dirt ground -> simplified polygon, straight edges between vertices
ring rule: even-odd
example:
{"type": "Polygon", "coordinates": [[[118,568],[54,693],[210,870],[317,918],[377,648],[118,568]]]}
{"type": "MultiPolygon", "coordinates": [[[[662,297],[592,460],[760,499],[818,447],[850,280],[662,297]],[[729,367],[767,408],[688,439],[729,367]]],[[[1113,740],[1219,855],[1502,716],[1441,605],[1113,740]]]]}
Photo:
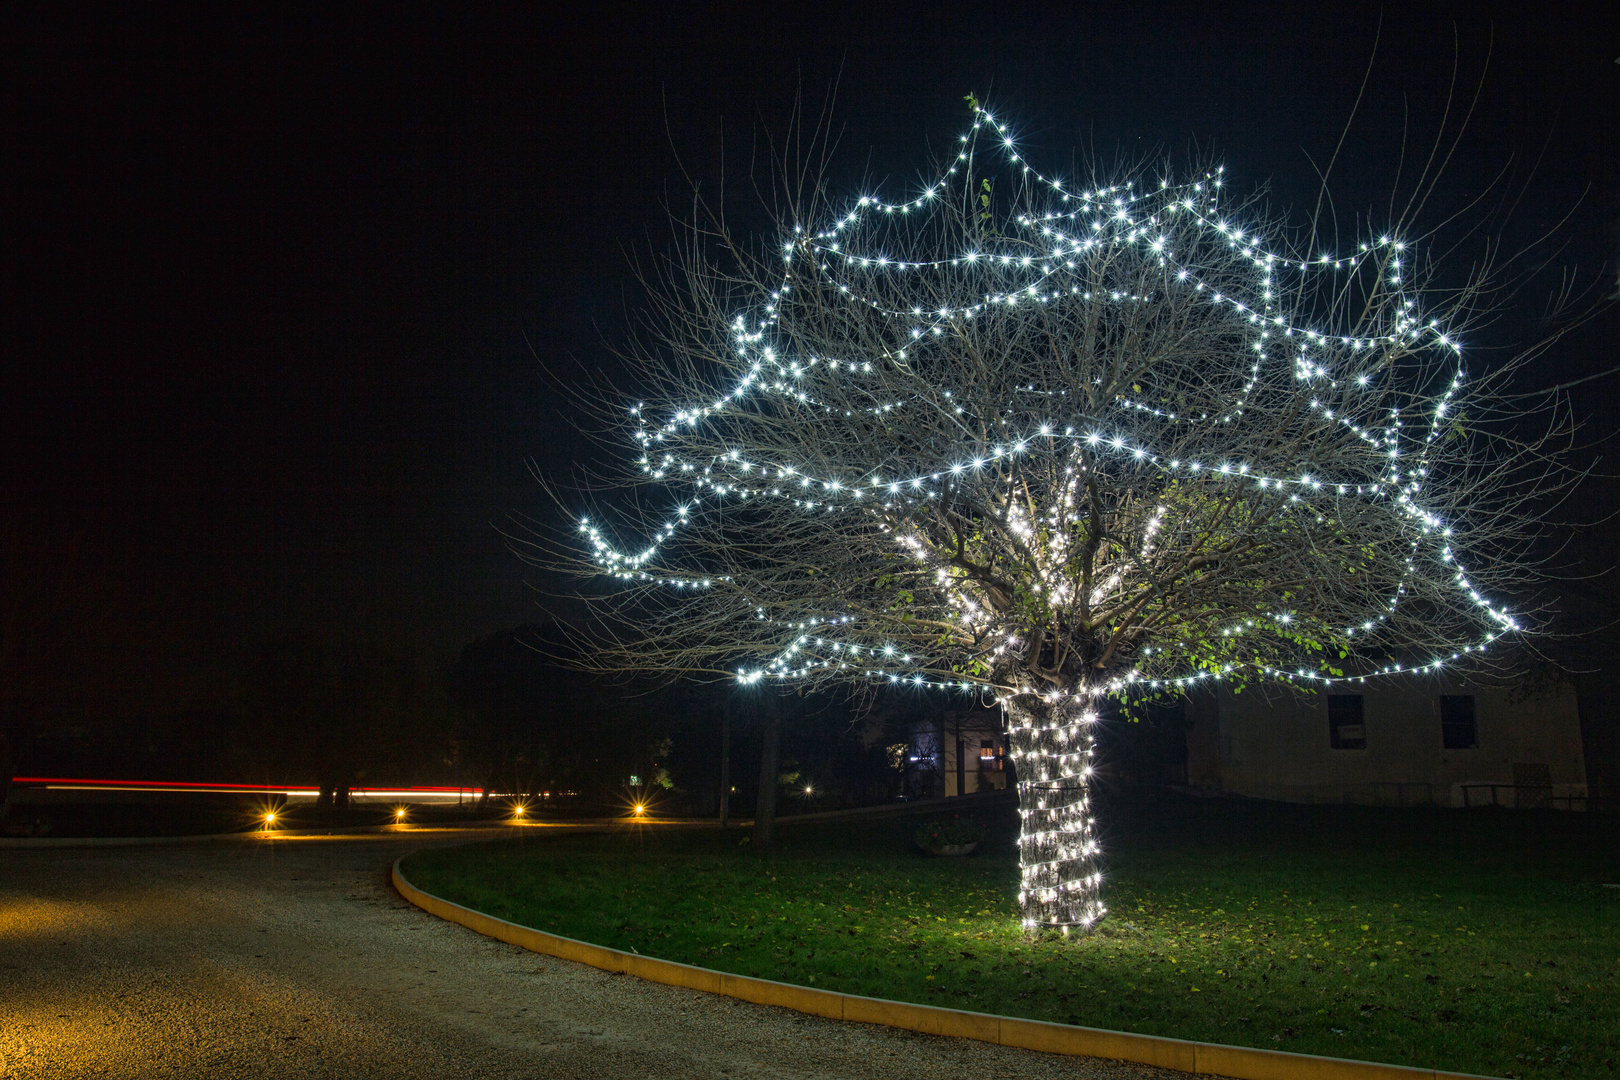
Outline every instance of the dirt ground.
{"type": "Polygon", "coordinates": [[[0,850],[0,1077],[425,1077],[536,1078],[751,1077],[1109,1078],[1166,1080],[1183,1075],[1122,1063],[1050,1056],[985,1044],[831,1021],[651,983],[525,952],[433,918],[402,901],[388,883],[392,860],[426,843],[460,841],[472,835],[443,830],[429,833],[115,847],[0,850]]]}

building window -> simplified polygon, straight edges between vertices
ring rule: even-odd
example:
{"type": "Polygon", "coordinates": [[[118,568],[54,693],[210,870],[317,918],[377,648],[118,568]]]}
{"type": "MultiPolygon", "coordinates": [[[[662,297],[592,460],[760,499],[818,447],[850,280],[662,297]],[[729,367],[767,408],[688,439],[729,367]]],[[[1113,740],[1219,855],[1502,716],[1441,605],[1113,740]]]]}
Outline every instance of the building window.
{"type": "Polygon", "coordinates": [[[1474,695],[1441,695],[1440,708],[1443,748],[1449,750],[1477,749],[1478,745],[1475,699],[1474,695]]]}
{"type": "Polygon", "coordinates": [[[979,758],[979,768],[991,770],[998,768],[998,763],[995,740],[987,740],[980,741],[979,758]]]}
{"type": "Polygon", "coordinates": [[[1364,720],[1364,699],[1362,695],[1327,695],[1331,745],[1333,749],[1357,750],[1366,749],[1366,738],[1364,720]]]}

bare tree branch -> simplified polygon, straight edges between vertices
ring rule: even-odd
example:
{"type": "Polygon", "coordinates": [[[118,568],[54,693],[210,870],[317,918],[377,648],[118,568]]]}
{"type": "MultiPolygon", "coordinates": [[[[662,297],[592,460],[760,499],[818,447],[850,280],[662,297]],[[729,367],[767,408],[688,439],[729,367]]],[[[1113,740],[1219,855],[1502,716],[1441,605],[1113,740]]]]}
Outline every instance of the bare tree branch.
{"type": "MultiPolygon", "coordinates": [[[[592,478],[589,495],[616,488],[624,496],[579,518],[577,536],[530,538],[537,562],[613,586],[596,591],[586,664],[604,672],[731,673],[743,683],[822,685],[877,680],[991,693],[1006,705],[1025,816],[1025,914],[1032,922],[1088,925],[1100,916],[1084,792],[1097,694],[1184,690],[1206,680],[1280,679],[1316,685],[1482,662],[1499,639],[1533,627],[1530,615],[1509,609],[1536,577],[1537,508],[1571,484],[1568,410],[1548,411],[1534,433],[1490,397],[1535,350],[1481,372],[1468,372],[1456,336],[1489,315],[1493,277],[1485,263],[1448,289],[1399,232],[1368,236],[1350,252],[1323,254],[1317,221],[1293,232],[1228,193],[1220,168],[1195,168],[1185,179],[1138,172],[1070,188],[1031,168],[1004,127],[980,109],[955,158],[912,200],[890,205],[871,195],[834,205],[818,174],[794,173],[777,184],[777,237],[756,251],[699,197],[676,252],[647,284],[653,296],[626,356],[645,400],[594,418],[635,447],[625,471],[592,478]]],[[[819,162],[796,125],[788,140],[794,160],[819,162]]],[[[1413,198],[1427,198],[1437,177],[1430,161],[1413,198]]]]}

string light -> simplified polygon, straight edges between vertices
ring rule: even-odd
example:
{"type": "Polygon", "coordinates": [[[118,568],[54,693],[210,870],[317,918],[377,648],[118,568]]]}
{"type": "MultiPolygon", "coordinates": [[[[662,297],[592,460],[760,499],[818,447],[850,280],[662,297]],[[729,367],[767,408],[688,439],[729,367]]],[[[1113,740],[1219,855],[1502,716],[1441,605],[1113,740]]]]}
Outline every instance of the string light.
{"type": "MultiPolygon", "coordinates": [[[[1097,842],[1086,798],[1098,697],[1174,691],[1251,676],[1321,687],[1399,673],[1429,673],[1478,655],[1521,624],[1473,583],[1430,484],[1464,378],[1459,341],[1407,288],[1408,244],[1397,236],[1369,237],[1349,253],[1301,255],[1223,210],[1224,170],[1078,190],[1043,174],[1021,156],[1010,129],[979,108],[956,156],[913,200],[893,203],[865,194],[819,229],[798,223],[782,241],[776,282],[719,329],[717,345],[735,379],[654,415],[643,402],[627,410],[637,478],[677,496],[629,545],[589,517],[577,523],[594,569],[640,598],[655,587],[704,604],[706,627],[744,619],[754,628],[732,667],[739,684],[865,680],[989,695],[1008,709],[1010,750],[1020,775],[1022,908],[1029,923],[1087,928],[1101,917],[1097,842]],[[1216,612],[1140,630],[1081,682],[1044,694],[1015,661],[1040,655],[1044,630],[1078,611],[1143,610],[1154,598],[1155,567],[1193,541],[1198,513],[1211,505],[1240,506],[1279,536],[1332,538],[1374,513],[1404,552],[1379,589],[1341,589],[1357,603],[1330,625],[1310,609],[1216,612]],[[1032,378],[992,401],[953,357],[990,320],[1035,326],[1070,310],[1121,325],[1166,307],[1215,326],[1248,357],[1216,394],[1135,383],[1032,378]],[[925,634],[898,615],[815,588],[806,595],[729,567],[695,568],[687,545],[752,512],[783,513],[782,528],[884,548],[906,582],[934,597],[925,634]],[[1357,645],[1369,657],[1402,645],[1389,634],[1410,594],[1441,603],[1441,589],[1475,629],[1415,661],[1393,659],[1347,672],[1289,661],[1311,640],[1357,645]],[[953,549],[939,526],[970,491],[999,508],[970,527],[995,530],[1023,559],[1016,600],[970,569],[959,532],[953,549]],[[1022,208],[991,227],[929,231],[931,222],[962,220],[956,188],[978,200],[973,171],[982,144],[1002,158],[1022,208]],[[1378,290],[1374,324],[1313,319],[1303,298],[1365,280],[1378,290]],[[1285,417],[1298,446],[1333,445],[1337,456],[1259,450],[1242,425],[1257,410],[1285,417]],[[1098,476],[1142,499],[1119,514],[1105,552],[1085,516],[1098,476]],[[813,340],[784,315],[803,306],[823,321],[861,318],[860,331],[813,340]],[[1403,365],[1446,365],[1441,389],[1392,390],[1403,365]],[[1109,282],[1099,266],[1141,268],[1109,282]],[[954,250],[927,250],[939,236],[956,236],[954,250]]],[[[1331,557],[1371,582],[1370,557],[1352,550],[1331,557]]],[[[659,632],[676,636],[692,631],[672,615],[659,632]]]]}

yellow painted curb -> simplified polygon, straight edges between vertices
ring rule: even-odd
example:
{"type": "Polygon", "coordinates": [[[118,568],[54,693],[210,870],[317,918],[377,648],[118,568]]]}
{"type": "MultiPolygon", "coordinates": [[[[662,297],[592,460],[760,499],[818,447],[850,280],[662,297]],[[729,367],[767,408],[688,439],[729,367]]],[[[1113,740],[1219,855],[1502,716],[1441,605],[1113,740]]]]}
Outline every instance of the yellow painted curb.
{"type": "Polygon", "coordinates": [[[430,914],[524,949],[663,984],[708,992],[838,1020],[876,1024],[937,1035],[965,1038],[1050,1053],[1115,1059],[1195,1073],[1251,1080],[1492,1080],[1467,1074],[1174,1039],[1001,1016],[859,996],[726,973],[599,946],[505,921],[422,891],[401,874],[400,859],[393,864],[391,880],[404,899],[430,914]]]}

